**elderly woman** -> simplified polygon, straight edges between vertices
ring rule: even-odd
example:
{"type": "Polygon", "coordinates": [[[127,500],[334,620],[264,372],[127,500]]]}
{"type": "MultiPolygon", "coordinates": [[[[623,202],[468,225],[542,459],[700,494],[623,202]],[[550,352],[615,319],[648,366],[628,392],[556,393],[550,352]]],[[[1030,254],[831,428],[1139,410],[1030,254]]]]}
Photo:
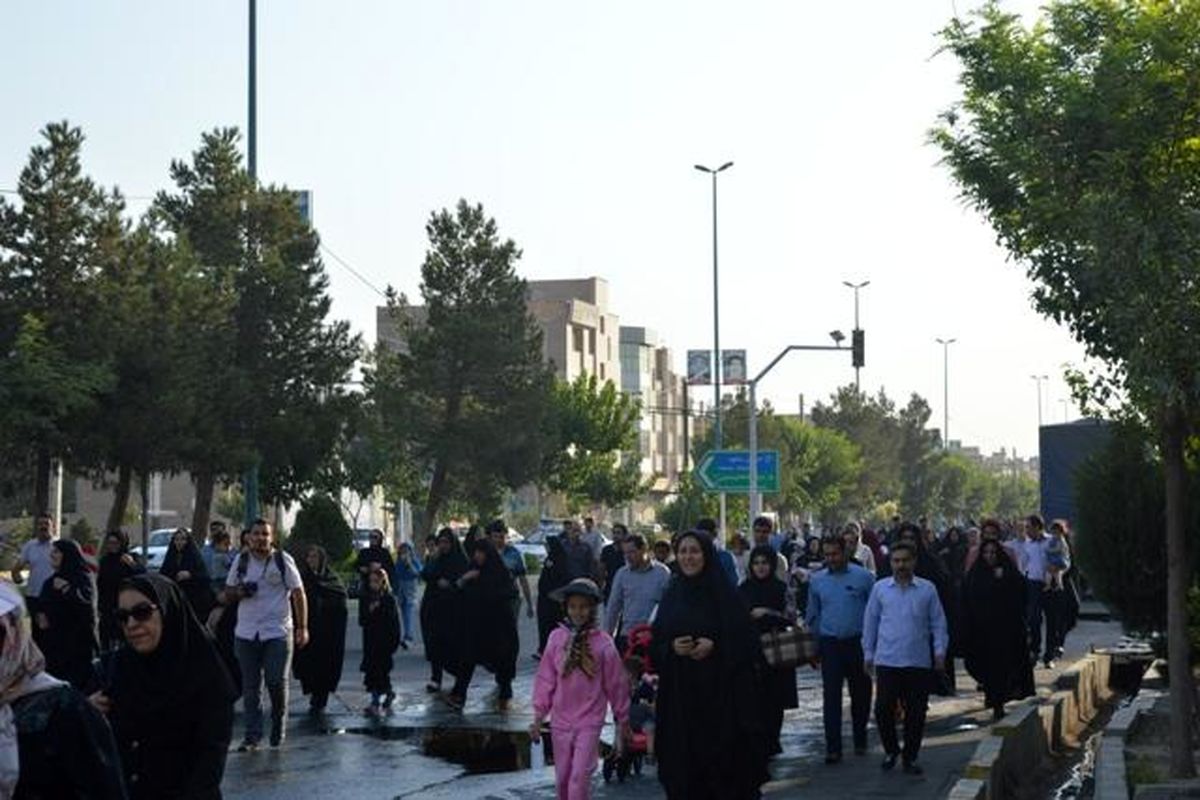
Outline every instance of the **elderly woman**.
{"type": "Polygon", "coordinates": [[[741,800],[759,797],[759,787],[767,780],[768,736],[762,714],[762,652],[747,610],[719,566],[712,540],[696,530],[679,535],[674,548],[679,571],[665,591],[653,627],[652,659],[660,674],[655,750],[659,761],[658,775],[668,797],[692,800],[741,800]]]}
{"type": "Polygon", "coordinates": [[[73,688],[45,672],[45,660],[32,639],[30,622],[21,593],[9,582],[0,582],[0,798],[54,798],[85,797],[106,800],[120,800],[126,797],[117,751],[112,733],[98,712],[73,688]]]}
{"type": "Polygon", "coordinates": [[[201,625],[177,584],[159,575],[147,574],[131,578],[121,587],[116,614],[128,646],[105,655],[98,666],[100,689],[91,695],[91,703],[107,715],[118,745],[130,797],[163,800],[178,798],[218,800],[230,740],[236,691],[210,633],[201,625]]]}
{"type": "Polygon", "coordinates": [[[42,632],[48,671],[56,677],[67,680],[77,688],[83,688],[90,681],[92,661],[98,652],[98,641],[95,585],[80,548],[74,541],[61,539],[54,542],[51,553],[51,564],[55,571],[43,587],[39,600],[38,624],[42,632]]]}

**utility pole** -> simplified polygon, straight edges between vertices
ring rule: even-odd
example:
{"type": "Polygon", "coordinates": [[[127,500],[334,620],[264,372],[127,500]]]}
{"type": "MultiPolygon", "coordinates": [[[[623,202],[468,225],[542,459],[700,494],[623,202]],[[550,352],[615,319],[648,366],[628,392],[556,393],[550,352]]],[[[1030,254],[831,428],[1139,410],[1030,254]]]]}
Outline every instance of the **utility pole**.
{"type": "MultiPolygon", "coordinates": [[[[256,0],[249,0],[248,39],[248,107],[247,130],[247,170],[254,190],[257,190],[256,149],[256,0]]],[[[247,529],[259,515],[258,500],[259,467],[256,461],[245,473],[243,481],[244,509],[244,522],[247,529]]]]}
{"type": "Polygon", "coordinates": [[[947,451],[949,446],[948,399],[948,351],[949,345],[956,342],[956,338],[945,339],[937,338],[936,342],[942,345],[943,349],[944,363],[944,395],[943,399],[944,415],[944,425],[942,434],[943,442],[943,449],[947,451]]]}
{"type": "MultiPolygon", "coordinates": [[[[857,338],[861,336],[860,332],[859,305],[859,291],[870,284],[869,279],[856,284],[849,281],[843,281],[843,285],[851,289],[854,294],[854,328],[853,337],[857,338]]],[[[855,372],[855,385],[856,391],[860,391],[860,371],[861,367],[856,359],[854,364],[855,372]]]]}
{"type": "MultiPolygon", "coordinates": [[[[714,449],[719,449],[723,446],[721,400],[721,383],[722,371],[719,328],[719,299],[717,178],[720,173],[733,166],[733,162],[729,161],[714,169],[698,164],[694,165],[695,170],[711,175],[712,193],[712,231],[714,358],[712,374],[714,390],[714,449]]],[[[720,493],[720,541],[725,536],[726,514],[726,493],[720,493]]]]}

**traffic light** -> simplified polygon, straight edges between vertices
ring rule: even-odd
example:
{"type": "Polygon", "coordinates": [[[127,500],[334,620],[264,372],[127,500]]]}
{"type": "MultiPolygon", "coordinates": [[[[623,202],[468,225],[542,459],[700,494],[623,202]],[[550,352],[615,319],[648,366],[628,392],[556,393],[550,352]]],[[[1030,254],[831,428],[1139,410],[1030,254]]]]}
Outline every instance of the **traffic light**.
{"type": "Polygon", "coordinates": [[[852,333],[852,365],[856,368],[862,368],[865,364],[865,332],[861,329],[854,329],[852,333]]]}

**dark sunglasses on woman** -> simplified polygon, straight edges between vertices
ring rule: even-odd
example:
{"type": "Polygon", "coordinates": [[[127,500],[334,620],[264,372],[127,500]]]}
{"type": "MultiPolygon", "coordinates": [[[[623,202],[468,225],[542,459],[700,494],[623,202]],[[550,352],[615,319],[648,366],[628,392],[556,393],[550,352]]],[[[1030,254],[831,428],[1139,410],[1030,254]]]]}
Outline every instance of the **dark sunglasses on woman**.
{"type": "Polygon", "coordinates": [[[145,623],[151,619],[157,606],[151,603],[140,603],[128,609],[122,608],[118,608],[114,613],[115,621],[122,627],[126,626],[131,619],[140,623],[145,623]]]}

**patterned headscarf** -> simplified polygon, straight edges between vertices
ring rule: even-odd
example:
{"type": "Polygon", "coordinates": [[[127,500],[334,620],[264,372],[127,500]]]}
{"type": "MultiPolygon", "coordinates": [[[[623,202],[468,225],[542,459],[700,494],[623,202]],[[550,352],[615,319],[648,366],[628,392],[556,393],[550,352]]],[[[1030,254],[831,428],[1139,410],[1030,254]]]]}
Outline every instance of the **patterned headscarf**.
{"type": "Polygon", "coordinates": [[[15,585],[7,581],[0,581],[0,630],[3,634],[3,642],[0,646],[0,797],[12,797],[19,779],[18,739],[11,703],[27,695],[66,684],[44,673],[45,659],[32,638],[32,626],[22,595],[15,585]]]}
{"type": "Polygon", "coordinates": [[[575,669],[581,670],[589,679],[595,677],[597,670],[596,661],[590,647],[591,632],[596,628],[597,620],[597,610],[596,605],[593,601],[591,616],[583,625],[576,626],[568,617],[564,622],[565,626],[572,632],[572,637],[563,666],[563,677],[567,676],[575,669]]]}

